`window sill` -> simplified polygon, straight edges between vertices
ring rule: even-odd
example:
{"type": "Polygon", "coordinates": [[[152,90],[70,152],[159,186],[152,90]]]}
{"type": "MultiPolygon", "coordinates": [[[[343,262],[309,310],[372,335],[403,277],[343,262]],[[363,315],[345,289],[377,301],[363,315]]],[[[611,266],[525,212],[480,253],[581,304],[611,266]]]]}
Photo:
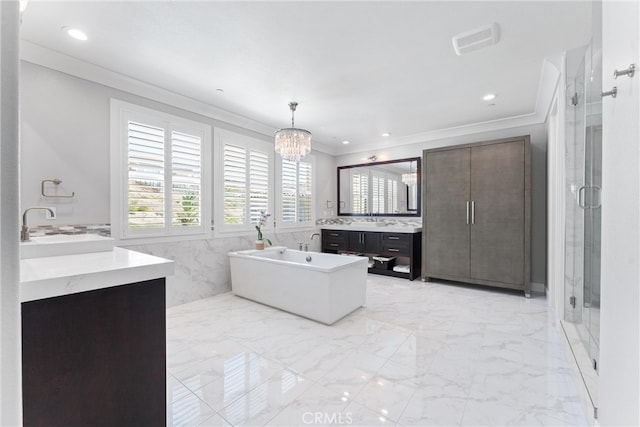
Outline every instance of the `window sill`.
{"type": "Polygon", "coordinates": [[[119,238],[112,236],[115,240],[115,245],[123,247],[141,245],[149,245],[187,241],[204,240],[209,239],[212,237],[211,233],[201,233],[197,234],[186,234],[166,236],[151,236],[129,237],[123,237],[119,238]]]}

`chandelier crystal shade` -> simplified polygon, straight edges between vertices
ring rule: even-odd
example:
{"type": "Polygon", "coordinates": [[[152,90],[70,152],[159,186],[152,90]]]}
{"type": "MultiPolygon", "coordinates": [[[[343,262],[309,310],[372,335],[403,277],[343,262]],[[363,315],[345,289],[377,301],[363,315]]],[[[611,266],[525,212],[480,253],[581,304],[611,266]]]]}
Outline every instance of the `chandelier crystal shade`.
{"type": "Polygon", "coordinates": [[[417,175],[416,171],[411,173],[406,173],[402,174],[402,182],[407,185],[415,185],[417,182],[417,175]]]}
{"type": "Polygon", "coordinates": [[[280,154],[282,158],[291,161],[298,161],[306,155],[310,153],[311,149],[311,133],[308,131],[303,129],[295,128],[294,121],[294,112],[297,106],[296,102],[288,103],[292,113],[292,124],[291,128],[284,128],[275,132],[275,151],[280,154]]]}

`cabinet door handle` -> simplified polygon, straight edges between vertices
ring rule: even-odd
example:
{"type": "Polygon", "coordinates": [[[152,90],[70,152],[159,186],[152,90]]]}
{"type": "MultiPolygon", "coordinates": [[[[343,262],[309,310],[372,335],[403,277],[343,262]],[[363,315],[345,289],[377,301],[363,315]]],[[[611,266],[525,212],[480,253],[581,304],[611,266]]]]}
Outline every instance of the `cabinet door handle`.
{"type": "Polygon", "coordinates": [[[390,236],[389,235],[388,240],[399,240],[400,238],[396,236],[390,236]]]}
{"type": "Polygon", "coordinates": [[[388,251],[391,252],[400,252],[400,249],[390,248],[388,248],[388,251]]]}
{"type": "Polygon", "coordinates": [[[333,247],[337,247],[340,245],[335,243],[330,243],[329,246],[333,247]]]}
{"type": "Polygon", "coordinates": [[[475,224],[475,201],[471,201],[471,224],[475,224]]]}
{"type": "Polygon", "coordinates": [[[337,233],[330,233],[329,235],[333,237],[337,237],[340,235],[337,233]]]}
{"type": "Polygon", "coordinates": [[[469,221],[470,211],[469,212],[470,205],[469,201],[466,201],[466,224],[469,225],[469,221]]]}
{"type": "Polygon", "coordinates": [[[362,244],[365,245],[366,237],[365,233],[362,233],[362,244]]]}

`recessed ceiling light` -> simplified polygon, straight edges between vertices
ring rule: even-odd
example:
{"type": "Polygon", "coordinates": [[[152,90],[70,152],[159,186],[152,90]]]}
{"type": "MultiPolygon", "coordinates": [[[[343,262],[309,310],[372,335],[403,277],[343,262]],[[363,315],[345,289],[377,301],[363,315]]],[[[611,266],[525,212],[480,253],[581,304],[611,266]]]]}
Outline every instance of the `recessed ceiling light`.
{"type": "Polygon", "coordinates": [[[342,143],[345,144],[345,145],[350,143],[351,142],[347,140],[343,140],[342,143]]]}
{"type": "Polygon", "coordinates": [[[387,132],[386,132],[382,134],[383,137],[387,137],[391,135],[391,133],[387,132]]]}
{"type": "Polygon", "coordinates": [[[62,30],[68,34],[68,35],[77,40],[84,41],[88,40],[88,38],[86,34],[82,31],[78,29],[69,27],[62,27],[62,30]]]}
{"type": "Polygon", "coordinates": [[[486,94],[483,98],[484,101],[490,101],[496,98],[496,95],[492,93],[486,94]]]}

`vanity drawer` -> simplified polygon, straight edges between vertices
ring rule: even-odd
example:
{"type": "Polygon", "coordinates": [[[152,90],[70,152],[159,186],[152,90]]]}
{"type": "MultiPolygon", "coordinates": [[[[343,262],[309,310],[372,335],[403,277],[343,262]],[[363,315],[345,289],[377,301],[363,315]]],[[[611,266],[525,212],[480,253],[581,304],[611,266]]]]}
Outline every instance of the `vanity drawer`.
{"type": "Polygon", "coordinates": [[[322,248],[326,250],[332,251],[345,250],[347,249],[346,231],[330,230],[322,230],[322,248]]]}
{"type": "Polygon", "coordinates": [[[334,230],[323,230],[323,239],[330,240],[344,240],[346,235],[346,231],[334,230]]]}
{"type": "Polygon", "coordinates": [[[410,256],[410,247],[408,244],[400,243],[396,243],[385,241],[382,245],[382,252],[385,254],[391,254],[397,256],[410,256]]]}
{"type": "Polygon", "coordinates": [[[382,233],[382,240],[383,244],[389,243],[390,244],[409,246],[411,243],[411,239],[412,235],[407,233],[382,233]]]}

